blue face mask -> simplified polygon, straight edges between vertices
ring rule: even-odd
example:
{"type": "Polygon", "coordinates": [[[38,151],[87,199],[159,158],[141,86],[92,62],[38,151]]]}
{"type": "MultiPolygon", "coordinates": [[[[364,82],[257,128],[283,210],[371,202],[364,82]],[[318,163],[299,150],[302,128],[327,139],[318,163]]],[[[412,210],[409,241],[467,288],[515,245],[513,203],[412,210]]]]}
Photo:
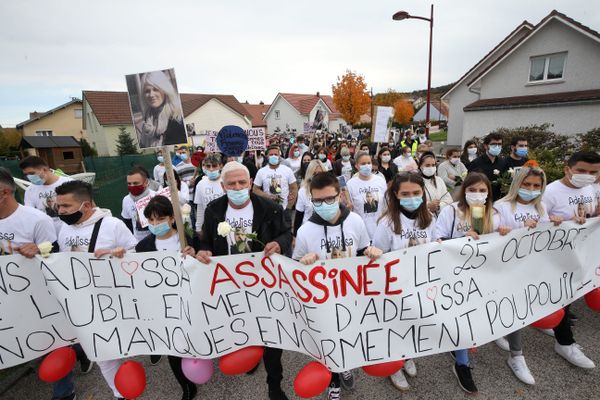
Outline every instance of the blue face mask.
{"type": "Polygon", "coordinates": [[[158,237],[164,236],[166,234],[170,231],[171,227],[168,222],[164,222],[156,225],[149,224],[148,227],[151,233],[158,237]]]}
{"type": "Polygon", "coordinates": [[[489,154],[493,156],[497,156],[500,154],[502,150],[502,146],[500,145],[491,145],[488,150],[489,154]]]}
{"type": "Polygon", "coordinates": [[[204,174],[210,179],[208,180],[214,180],[218,179],[220,175],[220,171],[218,170],[208,171],[210,170],[203,170],[204,174]]]}
{"type": "Polygon", "coordinates": [[[327,221],[331,221],[336,215],[339,210],[339,201],[337,201],[332,204],[328,204],[324,202],[319,206],[313,206],[313,210],[323,219],[327,221]]]}
{"type": "Polygon", "coordinates": [[[408,198],[402,198],[399,200],[400,206],[401,206],[408,211],[412,212],[413,211],[417,210],[421,205],[423,201],[422,197],[412,197],[408,198]]]}
{"type": "Polygon", "coordinates": [[[239,206],[245,203],[249,198],[249,189],[244,189],[240,190],[227,190],[227,196],[230,201],[234,204],[238,206],[239,206]]]}
{"type": "Polygon", "coordinates": [[[361,165],[359,168],[359,172],[361,175],[366,177],[367,176],[371,175],[372,169],[372,165],[370,164],[364,164],[366,165],[361,165]]]}
{"type": "Polygon", "coordinates": [[[187,153],[181,153],[183,154],[179,154],[179,158],[183,161],[185,161],[189,158],[188,157],[187,153]]]}
{"type": "Polygon", "coordinates": [[[162,156],[158,156],[157,159],[159,163],[164,163],[164,157],[162,156]]]}
{"type": "Polygon", "coordinates": [[[278,164],[279,164],[279,156],[274,155],[270,155],[268,159],[269,164],[274,166],[278,164]]]}
{"type": "Polygon", "coordinates": [[[541,195],[541,191],[532,191],[521,188],[518,191],[518,196],[523,200],[527,202],[534,200],[541,195]]]}
{"type": "Polygon", "coordinates": [[[528,148],[524,147],[526,148],[517,148],[515,152],[515,154],[519,157],[526,157],[528,153],[528,148]]]}
{"type": "Polygon", "coordinates": [[[32,174],[34,175],[27,175],[27,179],[33,184],[36,185],[44,185],[45,183],[45,179],[42,178],[36,174],[32,174]]]}

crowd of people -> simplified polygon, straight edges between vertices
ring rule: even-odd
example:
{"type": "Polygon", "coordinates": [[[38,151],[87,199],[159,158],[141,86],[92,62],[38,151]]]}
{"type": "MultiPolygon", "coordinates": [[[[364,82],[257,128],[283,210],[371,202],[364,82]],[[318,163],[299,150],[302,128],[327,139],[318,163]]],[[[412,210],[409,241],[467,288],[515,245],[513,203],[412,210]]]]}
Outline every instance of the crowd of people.
{"type": "MultiPolygon", "coordinates": [[[[165,160],[160,152],[152,175],[142,167],[133,167],[126,176],[128,193],[123,199],[120,219],[94,202],[92,188],[89,184],[54,175],[43,159],[32,156],[21,161],[20,167],[31,183],[25,193],[23,206],[15,200],[15,180],[7,170],[0,168],[0,254],[18,253],[31,258],[38,252],[37,245],[46,241],[58,244],[55,251],[79,251],[121,257],[127,252],[177,250],[206,264],[215,256],[255,252],[286,255],[309,267],[319,260],[358,256],[378,258],[381,254],[423,244],[468,236],[478,241],[480,235],[495,232],[505,234],[514,229],[571,220],[581,224],[600,213],[600,155],[594,152],[575,152],[566,162],[562,179],[547,184],[545,173],[533,160],[527,160],[527,141],[520,137],[510,142],[510,154],[502,156],[503,136],[495,134],[486,135],[481,148],[475,141],[467,141],[463,148],[448,148],[441,163],[424,132],[408,132],[400,139],[377,145],[353,137],[342,138],[326,135],[309,138],[272,139],[264,152],[252,152],[239,157],[226,157],[217,153],[202,154],[194,167],[188,147],[178,147],[173,158],[181,206],[187,203],[193,207],[192,224],[196,231],[182,245],[177,234],[173,204],[165,197],[153,194],[166,185],[165,160]],[[144,228],[134,202],[147,196],[153,196],[142,213],[149,223],[144,228]],[[515,172],[508,193],[502,193],[499,177],[508,170],[515,172]],[[218,235],[218,225],[226,220],[232,228],[227,236],[218,235]],[[483,208],[484,212],[474,216],[473,207],[483,208]]],[[[575,318],[567,305],[565,317],[551,333],[555,338],[554,350],[567,361],[580,368],[594,368],[594,364],[575,342],[571,326],[575,318]]],[[[518,379],[527,384],[536,383],[525,362],[521,333],[517,331],[495,342],[507,352],[508,365],[518,379]]],[[[269,398],[274,400],[287,399],[282,383],[281,349],[267,348],[264,356],[269,398]]],[[[452,352],[455,361],[452,368],[461,389],[470,394],[478,391],[471,371],[468,348],[452,352]]],[[[197,389],[182,373],[180,357],[168,356],[169,364],[182,390],[182,400],[195,398],[197,389]]],[[[328,399],[340,399],[342,390],[354,386],[353,371],[346,371],[332,376],[327,393],[328,399]]],[[[409,390],[408,378],[417,375],[416,360],[406,360],[404,367],[389,378],[398,390],[409,390]]],[[[97,363],[115,398],[122,398],[113,382],[120,360],[110,360],[97,363]]],[[[53,399],[75,399],[73,373],[54,385],[53,399]]],[[[83,371],[88,372],[93,366],[79,345],[74,345],[83,371]]],[[[153,354],[151,362],[157,364],[162,357],[153,354]]]]}

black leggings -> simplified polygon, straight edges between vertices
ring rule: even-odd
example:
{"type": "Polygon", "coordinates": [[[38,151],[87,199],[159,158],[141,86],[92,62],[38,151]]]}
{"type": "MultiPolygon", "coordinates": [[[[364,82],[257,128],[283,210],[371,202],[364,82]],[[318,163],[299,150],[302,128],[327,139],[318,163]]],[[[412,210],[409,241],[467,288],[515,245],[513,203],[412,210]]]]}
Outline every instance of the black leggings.
{"type": "Polygon", "coordinates": [[[181,364],[182,358],[174,356],[168,356],[169,364],[174,375],[179,384],[184,391],[186,387],[195,386],[195,384],[186,378],[183,373],[181,364]]]}

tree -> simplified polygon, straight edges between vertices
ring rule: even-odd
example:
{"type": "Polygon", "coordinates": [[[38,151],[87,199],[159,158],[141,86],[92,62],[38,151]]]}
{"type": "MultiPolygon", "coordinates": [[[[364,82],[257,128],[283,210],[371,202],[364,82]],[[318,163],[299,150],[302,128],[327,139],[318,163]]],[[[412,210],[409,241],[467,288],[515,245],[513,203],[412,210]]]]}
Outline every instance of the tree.
{"type": "Polygon", "coordinates": [[[83,157],[96,156],[98,155],[96,149],[92,147],[88,141],[84,138],[81,138],[79,141],[82,151],[82,153],[83,157]]]}
{"type": "Polygon", "coordinates": [[[411,103],[405,100],[401,99],[394,103],[394,120],[400,124],[405,125],[409,124],[412,119],[414,115],[414,111],[413,107],[411,103]]]}
{"type": "Polygon", "coordinates": [[[336,84],[332,85],[333,99],[335,105],[337,109],[341,114],[343,119],[351,125],[355,124],[359,121],[361,116],[369,111],[371,100],[367,89],[367,85],[364,80],[364,77],[349,70],[340,78],[339,76],[336,84]]]}
{"type": "Polygon", "coordinates": [[[19,145],[21,141],[22,136],[20,132],[15,128],[0,128],[0,155],[10,157],[15,156],[19,154],[19,145]]]}
{"type": "Polygon", "coordinates": [[[132,154],[138,154],[137,146],[134,141],[129,132],[127,132],[125,127],[119,127],[120,131],[117,140],[117,150],[119,155],[132,154]]]}
{"type": "Polygon", "coordinates": [[[386,93],[379,93],[375,95],[374,100],[374,104],[380,106],[389,106],[394,107],[397,102],[404,99],[404,95],[389,88],[386,93]]]}

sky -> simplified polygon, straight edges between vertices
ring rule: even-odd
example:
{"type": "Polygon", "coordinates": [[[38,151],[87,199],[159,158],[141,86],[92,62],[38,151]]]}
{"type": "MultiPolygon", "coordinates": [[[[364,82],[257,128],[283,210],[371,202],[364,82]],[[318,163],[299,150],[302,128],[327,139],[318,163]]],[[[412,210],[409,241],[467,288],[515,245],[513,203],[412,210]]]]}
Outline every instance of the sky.
{"type": "Polygon", "coordinates": [[[348,69],[361,74],[375,93],[388,90],[409,91],[426,88],[429,26],[427,22],[415,19],[394,22],[391,17],[397,11],[404,10],[415,16],[429,16],[430,4],[434,3],[433,60],[432,87],[452,83],[460,77],[524,20],[536,24],[554,9],[600,32],[600,2],[593,0],[394,0],[319,0],[282,1],[272,0],[173,0],[169,1],[105,0],[21,0],[0,2],[0,126],[10,127],[28,119],[29,112],[49,110],[81,95],[82,90],[126,90],[124,75],[174,67],[181,93],[233,94],[240,102],[271,103],[278,92],[331,94],[331,85],[348,69]]]}

